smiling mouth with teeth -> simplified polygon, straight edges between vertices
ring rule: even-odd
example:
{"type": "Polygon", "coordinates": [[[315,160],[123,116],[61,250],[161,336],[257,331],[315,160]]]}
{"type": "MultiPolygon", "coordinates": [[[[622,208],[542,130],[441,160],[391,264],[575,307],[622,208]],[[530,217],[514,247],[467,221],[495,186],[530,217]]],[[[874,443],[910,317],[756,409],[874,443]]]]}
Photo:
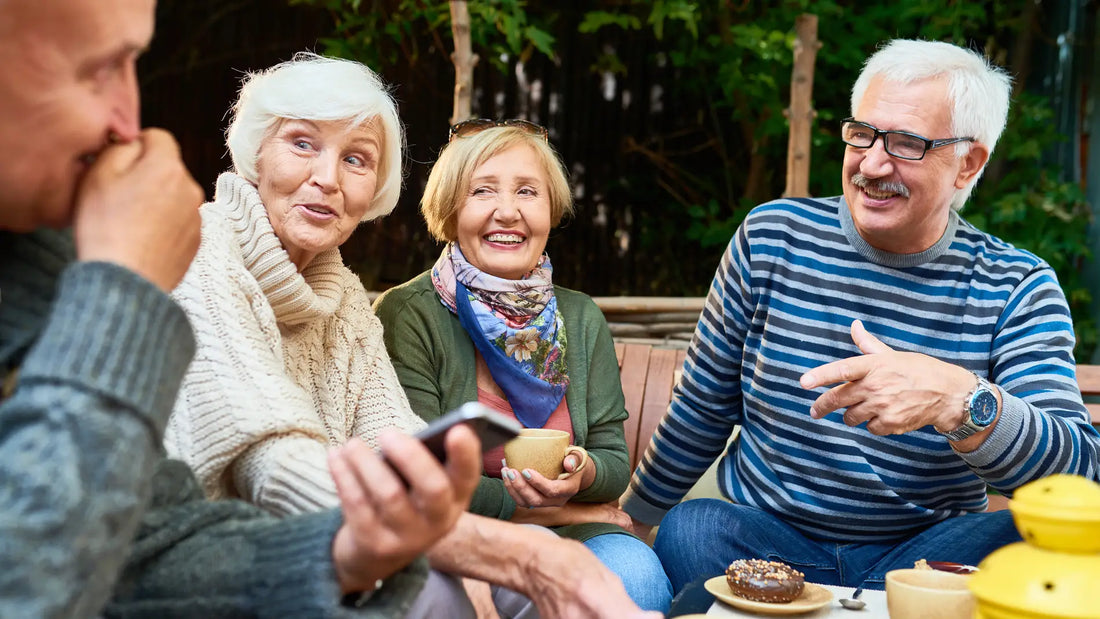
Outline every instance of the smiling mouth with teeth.
{"type": "Polygon", "coordinates": [[[900,194],[892,192],[880,192],[865,188],[864,191],[868,196],[874,199],[886,199],[900,194]]]}
{"type": "Polygon", "coordinates": [[[319,214],[326,215],[330,215],[334,213],[330,210],[320,206],[312,205],[303,205],[306,209],[319,214]]]}
{"type": "Polygon", "coordinates": [[[523,236],[514,234],[490,234],[485,237],[486,240],[490,242],[508,244],[514,244],[521,243],[526,239],[523,236]]]}

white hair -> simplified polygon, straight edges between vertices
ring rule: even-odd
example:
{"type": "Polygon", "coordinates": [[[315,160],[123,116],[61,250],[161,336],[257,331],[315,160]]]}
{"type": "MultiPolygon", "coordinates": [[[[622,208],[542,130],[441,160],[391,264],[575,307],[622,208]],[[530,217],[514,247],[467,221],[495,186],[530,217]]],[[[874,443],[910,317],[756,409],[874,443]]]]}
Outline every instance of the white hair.
{"type": "Polygon", "coordinates": [[[261,71],[248,74],[243,81],[239,96],[233,107],[233,117],[226,133],[226,139],[236,173],[253,184],[258,184],[257,163],[261,146],[283,120],[344,121],[352,128],[377,119],[381,121],[383,146],[378,169],[378,187],[362,222],[388,214],[396,205],[400,193],[404,134],[395,103],[384,83],[371,69],[354,61],[324,57],[308,52],[299,52],[290,60],[261,71]]]}
{"type": "MultiPolygon", "coordinates": [[[[1003,69],[992,64],[976,52],[943,42],[898,39],[888,42],[867,60],[852,89],[851,108],[853,117],[873,77],[880,77],[889,83],[906,84],[944,76],[947,82],[948,94],[952,106],[951,121],[952,136],[971,137],[988,148],[991,155],[998,140],[1006,125],[1010,102],[1011,78],[1003,69]]],[[[957,210],[962,208],[984,170],[984,165],[966,187],[956,191],[950,207],[957,210]]],[[[955,148],[955,155],[960,158],[968,152],[969,143],[960,141],[955,148]]],[[[928,136],[932,140],[948,136],[928,136]]]]}

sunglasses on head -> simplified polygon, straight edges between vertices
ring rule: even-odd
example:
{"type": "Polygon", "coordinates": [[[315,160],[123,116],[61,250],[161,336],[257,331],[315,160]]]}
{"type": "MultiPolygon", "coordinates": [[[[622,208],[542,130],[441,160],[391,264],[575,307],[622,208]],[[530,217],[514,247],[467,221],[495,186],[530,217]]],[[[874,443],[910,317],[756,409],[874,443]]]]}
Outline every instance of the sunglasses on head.
{"type": "Polygon", "coordinates": [[[467,120],[450,126],[448,143],[457,138],[467,137],[488,129],[498,127],[511,127],[520,129],[529,134],[540,137],[548,142],[548,130],[542,126],[523,119],[499,120],[481,118],[467,120]]]}

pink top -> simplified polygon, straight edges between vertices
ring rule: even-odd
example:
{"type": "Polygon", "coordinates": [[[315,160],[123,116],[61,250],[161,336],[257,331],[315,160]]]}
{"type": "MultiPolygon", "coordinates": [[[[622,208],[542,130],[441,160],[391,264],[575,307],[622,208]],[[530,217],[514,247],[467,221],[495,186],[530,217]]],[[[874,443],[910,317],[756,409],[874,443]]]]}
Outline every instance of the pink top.
{"type": "MultiPolygon", "coordinates": [[[[568,406],[564,396],[559,405],[551,414],[543,428],[562,430],[569,433],[571,445],[573,443],[574,437],[568,406]]],[[[478,401],[493,410],[513,419],[516,418],[512,408],[506,400],[478,387],[478,401]]],[[[485,453],[483,457],[483,466],[485,474],[494,478],[501,478],[501,461],[504,457],[504,448],[502,444],[485,453]]]]}

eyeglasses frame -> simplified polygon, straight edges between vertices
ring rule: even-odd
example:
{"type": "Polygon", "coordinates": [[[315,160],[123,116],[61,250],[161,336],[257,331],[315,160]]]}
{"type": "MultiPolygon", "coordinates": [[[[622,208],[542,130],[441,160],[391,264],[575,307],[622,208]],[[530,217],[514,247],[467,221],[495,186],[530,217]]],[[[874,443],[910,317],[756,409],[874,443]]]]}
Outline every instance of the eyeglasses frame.
{"type": "Polygon", "coordinates": [[[975,137],[960,137],[932,140],[911,132],[894,130],[881,130],[871,124],[857,120],[852,117],[847,117],[841,121],[842,133],[844,125],[850,123],[858,124],[866,127],[874,132],[871,142],[865,146],[859,146],[851,143],[841,138],[842,142],[854,148],[866,149],[873,147],[879,136],[883,136],[885,152],[894,157],[905,160],[914,161],[922,160],[928,151],[945,146],[962,142],[977,142],[975,137]],[[887,145],[889,140],[885,137],[891,134],[902,135],[922,141],[925,147],[920,157],[908,157],[891,152],[887,145]]]}
{"type": "Polygon", "coordinates": [[[532,135],[540,136],[545,141],[549,142],[549,132],[547,128],[530,121],[522,119],[499,120],[484,118],[477,118],[463,121],[450,126],[448,136],[448,143],[459,137],[467,137],[488,129],[499,127],[517,127],[532,135]],[[470,129],[464,133],[467,128],[470,129]]]}

